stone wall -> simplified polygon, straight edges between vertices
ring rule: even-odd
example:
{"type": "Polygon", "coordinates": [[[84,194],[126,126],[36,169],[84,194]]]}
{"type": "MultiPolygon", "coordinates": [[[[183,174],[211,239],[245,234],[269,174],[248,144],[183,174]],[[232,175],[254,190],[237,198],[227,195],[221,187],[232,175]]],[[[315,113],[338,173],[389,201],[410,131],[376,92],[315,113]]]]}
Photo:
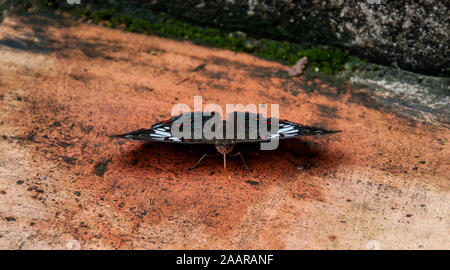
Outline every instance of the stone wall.
{"type": "Polygon", "coordinates": [[[450,75],[449,52],[449,12],[450,0],[401,0],[397,1],[377,0],[363,0],[355,1],[333,0],[325,1],[257,0],[153,0],[140,3],[151,9],[161,11],[199,23],[244,31],[253,35],[262,36],[278,39],[287,39],[301,43],[328,44],[347,49],[351,52],[365,59],[381,64],[398,66],[405,69],[425,74],[446,76],[450,75]]]}

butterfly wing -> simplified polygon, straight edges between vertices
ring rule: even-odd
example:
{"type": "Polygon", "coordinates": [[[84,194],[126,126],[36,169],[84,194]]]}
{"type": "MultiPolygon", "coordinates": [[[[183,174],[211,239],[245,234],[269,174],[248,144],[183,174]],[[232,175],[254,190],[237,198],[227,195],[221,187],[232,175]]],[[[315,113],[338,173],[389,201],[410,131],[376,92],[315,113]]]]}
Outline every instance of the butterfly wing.
{"type": "Polygon", "coordinates": [[[272,130],[273,124],[277,123],[276,118],[266,118],[259,114],[255,114],[247,112],[234,112],[227,115],[227,121],[224,126],[223,139],[211,139],[209,140],[204,137],[200,139],[195,139],[193,135],[196,127],[195,122],[199,121],[203,122],[198,126],[203,129],[204,123],[213,117],[215,113],[189,112],[155,124],[150,129],[141,129],[126,133],[109,136],[115,138],[124,138],[132,140],[178,143],[193,144],[214,144],[226,142],[232,144],[241,143],[264,142],[274,139],[286,139],[307,136],[330,134],[335,133],[340,131],[331,131],[315,127],[311,127],[296,123],[284,120],[278,120],[278,131],[268,135],[260,132],[260,125],[266,125],[268,131],[272,130]],[[191,128],[188,139],[181,136],[176,136],[172,134],[172,127],[176,126],[181,131],[186,128],[191,128]],[[234,125],[232,138],[227,138],[226,130],[228,125],[234,125]],[[238,122],[238,117],[242,117],[243,122],[238,122]],[[251,124],[251,120],[255,120],[256,125],[251,124]]]}
{"type": "Polygon", "coordinates": [[[330,134],[340,132],[340,129],[339,131],[335,131],[327,130],[316,127],[312,127],[292,122],[285,120],[279,120],[279,128],[277,133],[280,139],[286,139],[307,136],[319,135],[330,134]]]}
{"type": "Polygon", "coordinates": [[[210,144],[214,143],[214,141],[202,139],[194,139],[195,120],[198,120],[202,122],[201,128],[203,124],[215,114],[199,113],[195,112],[193,113],[187,113],[173,117],[168,120],[162,121],[153,125],[148,129],[141,129],[126,133],[122,134],[114,135],[109,136],[115,138],[123,138],[133,140],[149,141],[162,142],[174,143],[195,144],[210,144]],[[186,128],[191,128],[190,134],[189,138],[185,138],[181,136],[176,136],[172,134],[172,128],[173,126],[177,127],[181,131],[186,128]],[[201,114],[200,117],[195,118],[196,114],[201,114]]]}
{"type": "MultiPolygon", "coordinates": [[[[320,135],[336,133],[341,131],[335,131],[327,130],[316,127],[312,127],[284,120],[280,120],[276,118],[266,118],[259,114],[255,114],[247,112],[233,112],[233,116],[234,132],[235,137],[231,141],[234,143],[241,143],[264,142],[270,141],[272,139],[287,139],[306,136],[320,135]],[[272,133],[273,125],[277,123],[278,121],[278,131],[268,135],[261,134],[259,127],[262,125],[266,125],[266,130],[272,133]],[[237,119],[240,115],[245,121],[245,125],[238,126],[237,119]],[[244,136],[238,137],[238,129],[245,129],[244,136]],[[250,125],[251,118],[252,119],[256,120],[257,125],[250,125]],[[249,136],[253,132],[257,136],[249,136]]],[[[231,114],[227,114],[227,122],[230,118],[231,114]]]]}

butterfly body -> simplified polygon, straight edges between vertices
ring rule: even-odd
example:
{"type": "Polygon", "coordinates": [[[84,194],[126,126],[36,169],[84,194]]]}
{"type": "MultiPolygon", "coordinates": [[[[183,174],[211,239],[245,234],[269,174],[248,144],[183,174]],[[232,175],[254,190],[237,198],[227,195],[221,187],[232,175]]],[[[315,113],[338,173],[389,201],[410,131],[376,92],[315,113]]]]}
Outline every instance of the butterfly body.
{"type": "Polygon", "coordinates": [[[232,152],[234,148],[234,144],[225,144],[218,142],[215,146],[217,151],[221,154],[228,154],[232,152]]]}

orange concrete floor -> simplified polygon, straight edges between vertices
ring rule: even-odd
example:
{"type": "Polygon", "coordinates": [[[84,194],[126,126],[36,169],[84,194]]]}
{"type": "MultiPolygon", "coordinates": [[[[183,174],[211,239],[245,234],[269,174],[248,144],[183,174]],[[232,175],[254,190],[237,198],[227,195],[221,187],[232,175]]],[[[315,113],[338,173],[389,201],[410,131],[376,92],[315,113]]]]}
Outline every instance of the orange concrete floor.
{"type": "Polygon", "coordinates": [[[245,54],[194,45],[190,43],[125,32],[83,23],[63,24],[41,18],[7,17],[0,27],[0,38],[15,46],[0,46],[0,249],[286,249],[366,249],[378,244],[380,249],[450,249],[449,224],[450,180],[449,127],[443,124],[422,122],[401,117],[378,106],[368,106],[362,97],[365,90],[352,89],[349,84],[341,90],[322,81],[280,76],[288,67],[245,54]],[[193,104],[193,95],[202,95],[204,103],[231,104],[280,104],[280,117],[296,122],[344,131],[331,136],[309,137],[284,141],[276,151],[258,151],[246,148],[246,159],[253,172],[248,173],[237,158],[229,158],[228,166],[232,181],[225,180],[220,156],[207,158],[196,170],[186,171],[208,149],[204,147],[115,140],[105,136],[145,127],[170,117],[171,107],[177,103],[193,104]],[[203,63],[204,69],[193,70],[203,63]]]}

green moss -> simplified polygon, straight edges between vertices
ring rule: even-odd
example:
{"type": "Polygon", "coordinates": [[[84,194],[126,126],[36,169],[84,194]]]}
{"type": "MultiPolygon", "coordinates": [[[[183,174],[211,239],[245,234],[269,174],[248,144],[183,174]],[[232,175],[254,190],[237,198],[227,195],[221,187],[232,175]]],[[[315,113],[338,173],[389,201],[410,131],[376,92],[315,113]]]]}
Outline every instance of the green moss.
{"type": "Polygon", "coordinates": [[[114,10],[104,9],[102,9],[102,10],[98,12],[98,16],[99,16],[101,20],[110,20],[114,13],[114,10]]]}
{"type": "MultiPolygon", "coordinates": [[[[58,7],[58,1],[56,0],[39,0],[38,2],[39,6],[43,7],[56,8],[58,7]]],[[[30,2],[30,6],[32,1],[28,1],[26,2],[30,2]]]]}
{"type": "Polygon", "coordinates": [[[91,13],[88,9],[78,9],[74,12],[79,16],[86,16],[88,17],[91,13]]]}

